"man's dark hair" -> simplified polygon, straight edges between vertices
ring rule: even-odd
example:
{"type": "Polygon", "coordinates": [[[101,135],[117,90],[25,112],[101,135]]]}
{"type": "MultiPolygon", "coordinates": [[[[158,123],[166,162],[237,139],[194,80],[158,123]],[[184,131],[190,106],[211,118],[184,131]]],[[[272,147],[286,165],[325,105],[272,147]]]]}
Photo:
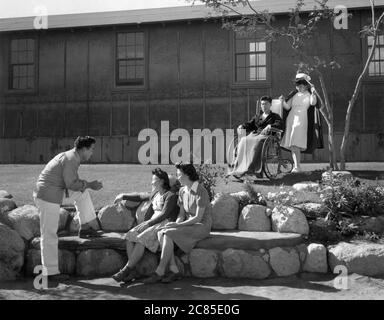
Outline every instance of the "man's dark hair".
{"type": "Polygon", "coordinates": [[[175,165],[176,169],[178,169],[188,176],[188,178],[192,181],[197,181],[199,180],[199,176],[193,164],[184,164],[180,163],[175,165]]]}
{"type": "Polygon", "coordinates": [[[161,180],[163,181],[163,188],[167,190],[170,190],[170,184],[168,174],[164,171],[159,168],[157,168],[152,171],[152,174],[156,176],[161,180]]]}
{"type": "Polygon", "coordinates": [[[269,101],[267,102],[272,103],[272,98],[269,96],[262,96],[260,99],[260,101],[269,101]]]}
{"type": "Polygon", "coordinates": [[[74,143],[74,147],[77,149],[87,148],[88,149],[94,144],[96,143],[96,139],[92,137],[88,136],[78,136],[75,141],[74,143]]]}

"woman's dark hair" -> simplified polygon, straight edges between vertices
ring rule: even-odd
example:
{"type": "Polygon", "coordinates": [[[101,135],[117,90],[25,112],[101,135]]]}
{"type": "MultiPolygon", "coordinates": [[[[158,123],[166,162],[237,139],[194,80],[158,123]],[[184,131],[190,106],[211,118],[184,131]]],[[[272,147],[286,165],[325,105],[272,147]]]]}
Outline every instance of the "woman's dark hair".
{"type": "Polygon", "coordinates": [[[302,79],[298,80],[296,80],[295,83],[297,85],[302,85],[300,84],[304,85],[309,86],[309,84],[306,80],[302,79]]]}
{"type": "Polygon", "coordinates": [[[260,101],[269,101],[267,102],[272,103],[272,98],[269,96],[262,96],[260,99],[260,101]]]}
{"type": "Polygon", "coordinates": [[[199,176],[197,173],[195,168],[193,164],[182,164],[180,163],[175,165],[176,169],[178,169],[188,176],[188,178],[192,181],[197,181],[199,180],[199,176]]]}
{"type": "Polygon", "coordinates": [[[163,181],[163,188],[167,190],[170,190],[170,184],[168,174],[164,171],[159,168],[157,168],[152,171],[152,174],[156,176],[161,180],[163,181]]]}
{"type": "Polygon", "coordinates": [[[96,139],[92,137],[88,136],[78,136],[75,141],[74,143],[74,147],[77,149],[87,148],[87,149],[91,147],[92,145],[96,143],[96,139]]]}

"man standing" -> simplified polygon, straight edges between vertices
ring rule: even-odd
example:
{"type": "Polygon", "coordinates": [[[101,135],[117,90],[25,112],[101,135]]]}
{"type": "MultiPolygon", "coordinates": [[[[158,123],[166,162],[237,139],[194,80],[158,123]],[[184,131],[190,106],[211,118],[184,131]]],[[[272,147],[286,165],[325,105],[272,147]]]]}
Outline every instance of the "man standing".
{"type": "Polygon", "coordinates": [[[45,167],[41,173],[36,184],[36,189],[34,193],[34,199],[40,214],[41,248],[41,254],[43,269],[43,275],[48,275],[48,280],[59,281],[63,281],[69,279],[68,275],[60,274],[58,260],[58,238],[57,233],[60,211],[60,205],[65,204],[74,204],[79,215],[80,223],[79,237],[87,237],[98,236],[98,234],[92,226],[98,225],[94,207],[89,192],[85,189],[100,190],[102,187],[102,183],[98,181],[89,182],[79,179],[78,170],[80,163],[89,160],[93,153],[96,140],[92,137],[87,136],[85,137],[79,137],[75,140],[73,149],[59,154],[52,159],[45,167]]]}

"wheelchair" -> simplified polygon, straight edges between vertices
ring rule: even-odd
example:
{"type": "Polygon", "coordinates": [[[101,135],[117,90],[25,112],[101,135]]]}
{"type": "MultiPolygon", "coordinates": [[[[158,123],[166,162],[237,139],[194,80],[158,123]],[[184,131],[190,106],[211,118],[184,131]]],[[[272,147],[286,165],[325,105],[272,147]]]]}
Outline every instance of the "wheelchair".
{"type": "MultiPolygon", "coordinates": [[[[282,149],[280,143],[282,137],[283,131],[273,128],[271,128],[267,137],[263,144],[262,149],[262,154],[261,158],[262,160],[261,175],[259,176],[255,174],[258,178],[263,178],[264,174],[269,180],[274,180],[281,179],[284,175],[288,174],[292,171],[293,167],[293,161],[289,158],[284,158],[282,153],[282,149]]],[[[236,158],[236,154],[238,142],[238,138],[236,135],[232,140],[227,151],[233,150],[234,154],[234,159],[236,158]]],[[[282,116],[282,106],[278,106],[274,111],[282,116]]],[[[251,173],[247,173],[248,175],[251,173]]]]}

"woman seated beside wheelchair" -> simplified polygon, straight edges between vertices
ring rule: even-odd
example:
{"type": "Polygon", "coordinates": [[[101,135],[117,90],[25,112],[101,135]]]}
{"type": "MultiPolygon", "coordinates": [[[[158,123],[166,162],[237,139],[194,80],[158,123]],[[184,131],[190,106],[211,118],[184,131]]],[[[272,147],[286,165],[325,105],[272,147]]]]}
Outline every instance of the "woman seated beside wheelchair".
{"type": "Polygon", "coordinates": [[[256,176],[261,177],[262,175],[262,150],[263,144],[271,130],[274,129],[283,130],[283,121],[279,115],[271,111],[272,98],[268,96],[264,96],[260,98],[262,112],[256,115],[249,121],[241,125],[237,128],[239,137],[245,129],[247,135],[240,139],[237,149],[237,154],[233,166],[233,171],[228,174],[240,178],[246,174],[256,174],[256,176]]]}

